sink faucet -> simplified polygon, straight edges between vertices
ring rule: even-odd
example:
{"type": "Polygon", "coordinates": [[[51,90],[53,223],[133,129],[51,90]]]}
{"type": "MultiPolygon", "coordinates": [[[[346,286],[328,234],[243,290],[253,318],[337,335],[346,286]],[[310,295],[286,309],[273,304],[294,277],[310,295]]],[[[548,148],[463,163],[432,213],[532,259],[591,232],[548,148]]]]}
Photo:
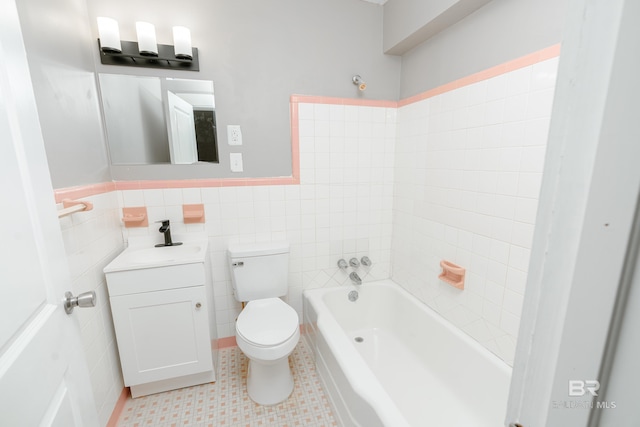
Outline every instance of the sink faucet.
{"type": "Polygon", "coordinates": [[[349,277],[356,285],[360,285],[362,284],[362,280],[356,272],[355,271],[350,273],[349,277]]]}
{"type": "Polygon", "coordinates": [[[159,228],[159,232],[164,234],[164,243],[156,244],[155,247],[176,246],[183,244],[180,242],[172,242],[172,239],[170,231],[170,220],[157,221],[163,225],[159,228]]]}

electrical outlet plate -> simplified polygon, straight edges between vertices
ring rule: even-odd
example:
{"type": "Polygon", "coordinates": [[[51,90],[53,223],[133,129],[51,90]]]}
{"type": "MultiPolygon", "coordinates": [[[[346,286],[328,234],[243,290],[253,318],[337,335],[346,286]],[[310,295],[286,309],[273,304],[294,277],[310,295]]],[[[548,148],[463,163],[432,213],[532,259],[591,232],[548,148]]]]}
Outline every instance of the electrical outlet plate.
{"type": "Polygon", "coordinates": [[[234,146],[235,145],[242,145],[242,134],[240,125],[227,125],[228,143],[228,145],[234,146]]]}
{"type": "Polygon", "coordinates": [[[232,172],[243,172],[243,168],[242,153],[230,153],[230,167],[232,172]]]}

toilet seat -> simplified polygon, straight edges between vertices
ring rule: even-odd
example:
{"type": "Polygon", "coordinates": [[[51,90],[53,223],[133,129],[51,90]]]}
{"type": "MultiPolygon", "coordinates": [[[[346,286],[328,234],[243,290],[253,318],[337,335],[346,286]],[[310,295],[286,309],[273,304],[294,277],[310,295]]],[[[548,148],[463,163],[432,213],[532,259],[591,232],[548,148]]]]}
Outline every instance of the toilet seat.
{"type": "Polygon", "coordinates": [[[242,311],[238,317],[236,325],[236,333],[249,343],[255,346],[262,347],[271,347],[280,345],[294,336],[298,329],[298,316],[295,310],[284,302],[279,298],[268,298],[250,301],[242,311]]]}

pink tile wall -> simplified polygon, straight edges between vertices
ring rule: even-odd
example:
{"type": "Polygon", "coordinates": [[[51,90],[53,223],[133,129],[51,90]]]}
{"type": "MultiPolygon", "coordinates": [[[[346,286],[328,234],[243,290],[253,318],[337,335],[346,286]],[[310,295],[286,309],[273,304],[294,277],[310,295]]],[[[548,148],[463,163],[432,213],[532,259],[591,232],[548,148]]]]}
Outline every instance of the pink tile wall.
{"type": "Polygon", "coordinates": [[[557,57],[523,66],[521,61],[510,71],[435,95],[399,108],[397,126],[394,202],[393,279],[510,364],[513,360],[539,194],[557,67],[557,57]],[[465,291],[460,291],[437,280],[440,259],[447,259],[467,268],[465,291]]]}

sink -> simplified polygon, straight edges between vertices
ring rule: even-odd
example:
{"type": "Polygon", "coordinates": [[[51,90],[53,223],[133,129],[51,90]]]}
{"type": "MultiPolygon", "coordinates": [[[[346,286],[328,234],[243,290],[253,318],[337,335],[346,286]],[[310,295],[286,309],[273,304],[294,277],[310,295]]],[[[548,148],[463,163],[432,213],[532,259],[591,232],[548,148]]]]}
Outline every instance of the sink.
{"type": "Polygon", "coordinates": [[[201,251],[201,246],[192,244],[190,245],[171,246],[147,248],[142,248],[130,251],[127,258],[129,262],[136,263],[142,263],[146,264],[150,262],[160,262],[177,261],[183,259],[187,259],[201,251]]]}
{"type": "Polygon", "coordinates": [[[206,242],[184,242],[182,245],[157,247],[151,246],[131,246],[126,249],[108,265],[104,269],[105,273],[110,272],[146,268],[168,266],[173,265],[194,263],[203,261],[206,253],[207,246],[206,242]]]}

